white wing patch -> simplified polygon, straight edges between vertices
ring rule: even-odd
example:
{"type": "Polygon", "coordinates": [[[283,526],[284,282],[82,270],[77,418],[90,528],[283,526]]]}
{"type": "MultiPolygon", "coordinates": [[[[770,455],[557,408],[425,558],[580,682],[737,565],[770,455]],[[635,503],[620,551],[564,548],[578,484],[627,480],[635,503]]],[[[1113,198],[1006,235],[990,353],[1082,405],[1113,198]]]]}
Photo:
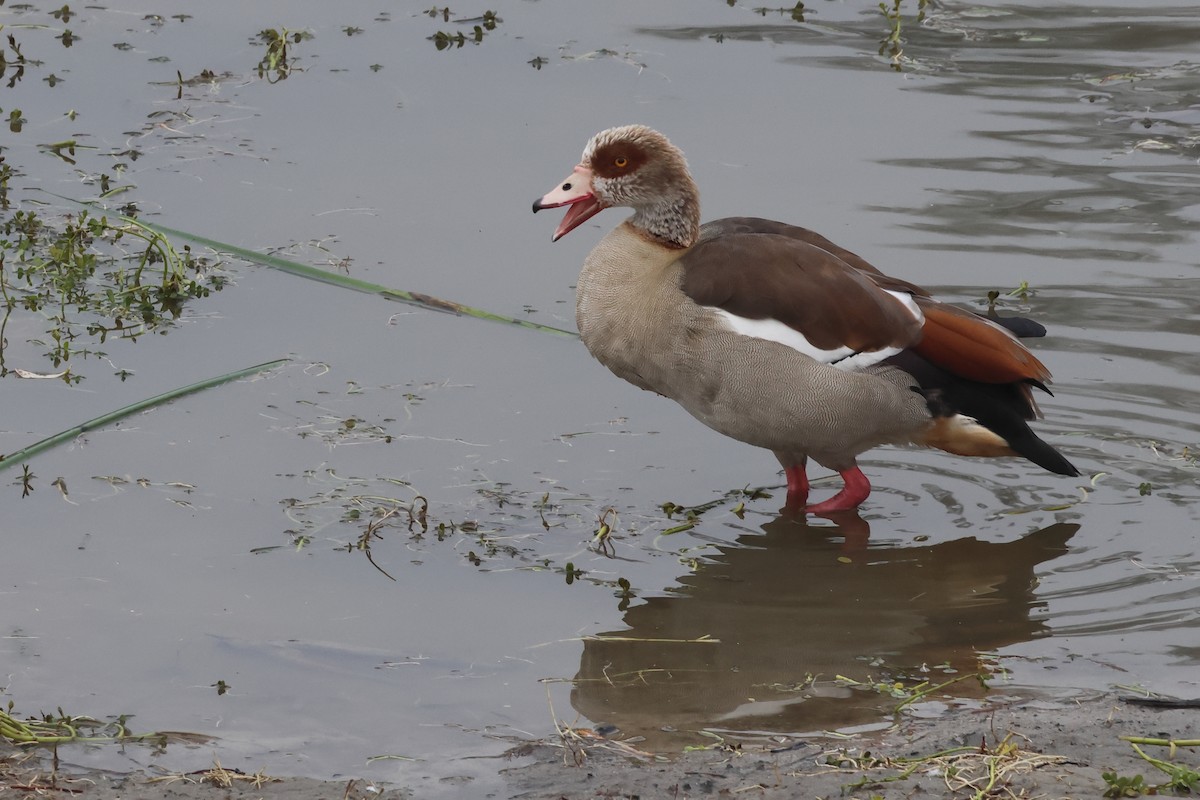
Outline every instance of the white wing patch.
{"type": "Polygon", "coordinates": [[[923,324],[925,319],[924,315],[916,301],[913,295],[905,292],[899,292],[888,290],[882,290],[900,302],[919,323],[923,324]]]}
{"type": "Polygon", "coordinates": [[[832,365],[845,371],[858,371],[883,361],[903,351],[904,347],[889,347],[874,351],[864,351],[838,361],[832,365]]]}
{"type": "Polygon", "coordinates": [[[775,342],[789,347],[822,363],[831,364],[854,355],[853,351],[848,347],[843,347],[832,350],[824,350],[816,347],[799,331],[775,319],[765,319],[755,320],[736,315],[722,309],[713,308],[717,314],[734,333],[775,342]]]}
{"type": "MultiPolygon", "coordinates": [[[[725,310],[713,307],[712,309],[731,331],[739,334],[782,344],[817,361],[847,371],[855,371],[867,368],[901,352],[905,348],[896,346],[870,351],[856,352],[846,346],[829,350],[816,347],[799,331],[775,319],[751,319],[739,316],[725,310]]],[[[920,322],[924,322],[924,316],[911,294],[884,290],[895,298],[920,322]]]]}

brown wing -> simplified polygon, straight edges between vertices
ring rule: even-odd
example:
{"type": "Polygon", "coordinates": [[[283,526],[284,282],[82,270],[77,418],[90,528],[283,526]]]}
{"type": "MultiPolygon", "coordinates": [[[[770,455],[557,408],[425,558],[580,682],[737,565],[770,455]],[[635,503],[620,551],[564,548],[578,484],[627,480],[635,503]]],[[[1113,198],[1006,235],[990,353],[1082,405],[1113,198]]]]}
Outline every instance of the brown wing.
{"type": "Polygon", "coordinates": [[[684,271],[681,289],[697,304],[719,308],[741,317],[754,320],[775,319],[801,333],[814,346],[826,351],[846,347],[858,353],[913,345],[920,339],[920,323],[902,303],[881,289],[870,277],[827,250],[796,237],[772,233],[729,232],[708,226],[698,242],[679,261],[684,271]]]}
{"type": "Polygon", "coordinates": [[[917,300],[926,318],[922,339],[914,349],[930,361],[962,377],[985,383],[1032,382],[1039,386],[1049,381],[1050,374],[1046,367],[1008,330],[976,314],[926,298],[917,300]]]}
{"type": "MultiPolygon", "coordinates": [[[[908,343],[924,358],[961,377],[985,383],[1031,382],[1043,388],[1051,376],[1045,366],[1008,330],[973,313],[932,300],[928,291],[914,284],[884,274],[866,260],[810,230],[767,219],[748,217],[718,219],[702,226],[698,247],[708,240],[727,241],[740,236],[769,238],[780,237],[797,243],[796,255],[803,259],[806,273],[827,270],[835,277],[824,276],[811,285],[819,287],[819,294],[806,293],[801,276],[784,274],[774,282],[780,284],[774,293],[807,295],[818,308],[798,308],[794,315],[813,314],[820,320],[806,327],[783,318],[769,308],[754,319],[773,315],[809,336],[808,328],[845,330],[847,326],[881,324],[868,339],[879,342],[895,323],[869,319],[871,304],[858,298],[845,317],[835,321],[818,315],[833,312],[832,306],[839,305],[847,268],[880,289],[911,293],[927,318],[919,342],[908,343]],[[832,263],[814,254],[814,250],[833,259],[832,263]]],[[[722,266],[722,262],[710,263],[706,258],[703,273],[722,266]]],[[[1021,393],[1033,405],[1026,385],[1021,393]]],[[[726,277],[727,283],[739,280],[736,274],[726,277]]],[[[783,273],[790,271],[776,263],[775,268],[783,273]]],[[[734,273],[745,268],[739,262],[734,273]]],[[[733,313],[748,314],[728,307],[733,313]]],[[[879,345],[860,349],[878,349],[879,345]]],[[[725,261],[726,268],[735,262],[725,261]]]]}
{"type": "Polygon", "coordinates": [[[711,237],[741,233],[753,233],[779,235],[809,244],[834,256],[843,262],[861,271],[877,277],[876,283],[889,290],[904,291],[916,296],[929,297],[929,292],[914,284],[886,275],[860,256],[839,246],[816,232],[805,228],[763,218],[749,217],[730,217],[712,221],[702,226],[700,240],[711,237]]]}

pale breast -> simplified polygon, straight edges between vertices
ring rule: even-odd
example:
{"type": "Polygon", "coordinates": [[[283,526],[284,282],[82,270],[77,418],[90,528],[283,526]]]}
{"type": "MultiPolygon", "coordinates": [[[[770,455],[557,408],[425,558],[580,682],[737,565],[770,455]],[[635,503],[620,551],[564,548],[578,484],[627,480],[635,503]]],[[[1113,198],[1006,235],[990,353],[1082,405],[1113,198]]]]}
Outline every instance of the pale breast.
{"type": "Polygon", "coordinates": [[[586,259],[577,284],[576,318],[582,339],[593,356],[620,377],[642,388],[670,395],[664,381],[671,369],[676,340],[684,330],[680,324],[687,299],[679,289],[679,276],[674,264],[680,251],[664,247],[639,234],[627,222],[609,233],[593,250],[586,259]]]}

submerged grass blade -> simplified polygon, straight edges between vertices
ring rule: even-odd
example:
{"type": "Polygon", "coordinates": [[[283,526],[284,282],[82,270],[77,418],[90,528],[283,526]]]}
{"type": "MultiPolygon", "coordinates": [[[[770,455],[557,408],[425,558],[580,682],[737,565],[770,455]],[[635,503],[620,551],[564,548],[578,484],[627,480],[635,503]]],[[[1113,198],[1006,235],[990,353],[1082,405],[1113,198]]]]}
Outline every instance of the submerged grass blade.
{"type": "Polygon", "coordinates": [[[384,298],[430,309],[491,321],[512,324],[529,329],[573,337],[578,335],[571,331],[527,320],[522,320],[421,293],[395,289],[317,268],[277,256],[260,253],[180,230],[138,220],[135,222],[168,237],[179,237],[238,257],[251,262],[261,264],[293,275],[360,292],[376,294],[384,298]]]}
{"type": "Polygon", "coordinates": [[[148,398],[92,419],[10,454],[0,456],[0,471],[19,462],[60,444],[88,431],[97,429],[124,417],[178,398],[252,374],[273,368],[290,360],[284,357],[216,377],[207,379],[148,398]]]}
{"type": "MultiPolygon", "coordinates": [[[[181,238],[212,249],[297,276],[355,291],[378,295],[387,299],[434,310],[491,321],[515,325],[525,328],[564,336],[577,337],[575,332],[539,323],[498,314],[474,307],[416,292],[394,289],[314,267],[277,256],[258,252],[189,232],[117,214],[125,222],[143,227],[166,237],[181,238]]],[[[84,207],[105,211],[96,204],[81,201],[51,192],[45,192],[61,199],[84,207]]]]}

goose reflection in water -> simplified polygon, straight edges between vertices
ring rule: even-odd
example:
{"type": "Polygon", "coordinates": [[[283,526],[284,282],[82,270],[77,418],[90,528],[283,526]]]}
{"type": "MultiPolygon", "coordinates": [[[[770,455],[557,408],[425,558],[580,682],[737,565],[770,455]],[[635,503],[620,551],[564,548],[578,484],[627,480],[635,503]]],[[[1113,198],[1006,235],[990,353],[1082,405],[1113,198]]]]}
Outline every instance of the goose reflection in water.
{"type": "MultiPolygon", "coordinates": [[[[898,701],[869,692],[851,691],[833,681],[839,675],[862,681],[883,678],[880,660],[894,668],[937,666],[927,677],[936,684],[962,673],[987,676],[992,668],[980,653],[1047,635],[1037,589],[1036,567],[1064,554],[1079,525],[1058,523],[1009,542],[988,542],[969,537],[932,545],[865,547],[866,523],[854,514],[840,526],[799,529],[804,519],[777,517],[762,526],[764,534],[745,534],[684,579],[674,595],[651,598],[625,612],[626,629],[586,639],[572,694],[574,709],[595,722],[615,725],[623,736],[645,736],[648,749],[675,748],[700,740],[697,730],[802,733],[879,721],[898,701]],[[843,546],[842,535],[862,543],[856,547],[843,546]],[[704,636],[717,642],[694,642],[704,636]]],[[[962,680],[946,691],[959,696],[979,696],[985,691],[978,680],[962,680]]]]}

